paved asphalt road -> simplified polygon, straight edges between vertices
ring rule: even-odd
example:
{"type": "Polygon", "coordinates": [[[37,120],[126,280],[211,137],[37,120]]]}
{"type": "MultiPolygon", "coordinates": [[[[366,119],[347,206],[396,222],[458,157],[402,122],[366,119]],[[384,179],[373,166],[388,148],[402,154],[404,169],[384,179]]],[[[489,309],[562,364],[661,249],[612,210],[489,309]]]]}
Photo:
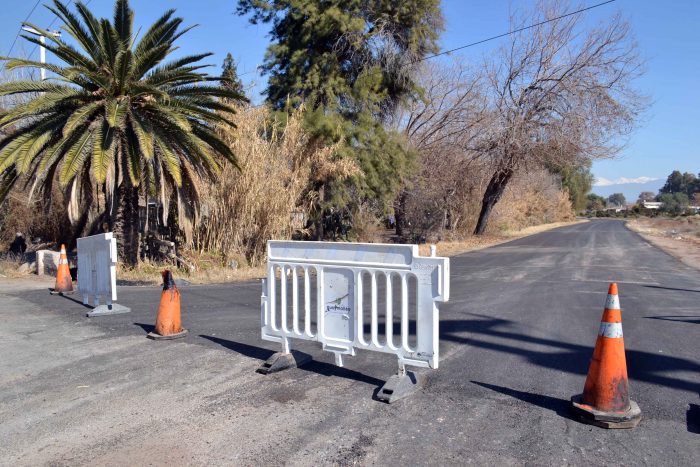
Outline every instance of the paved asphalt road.
{"type": "Polygon", "coordinates": [[[119,301],[133,308],[131,314],[87,319],[82,305],[37,289],[20,291],[0,281],[0,465],[182,465],[324,465],[328,464],[425,465],[466,464],[601,465],[605,464],[698,465],[700,446],[700,274],[643,241],[620,222],[601,220],[565,227],[452,259],[452,298],[441,310],[441,368],[427,371],[427,387],[410,398],[388,406],[372,397],[397,366],[392,356],[361,351],[340,370],[314,343],[298,347],[312,354],[315,361],[305,367],[267,376],[253,372],[277,347],[259,340],[259,283],[183,287],[183,320],[191,335],[180,341],[154,342],[144,338],[153,323],[160,292],[158,288],[122,287],[119,301]],[[610,280],[619,283],[632,398],[639,403],[645,419],[634,430],[605,430],[572,421],[567,408],[570,395],[581,393],[610,280]]]}

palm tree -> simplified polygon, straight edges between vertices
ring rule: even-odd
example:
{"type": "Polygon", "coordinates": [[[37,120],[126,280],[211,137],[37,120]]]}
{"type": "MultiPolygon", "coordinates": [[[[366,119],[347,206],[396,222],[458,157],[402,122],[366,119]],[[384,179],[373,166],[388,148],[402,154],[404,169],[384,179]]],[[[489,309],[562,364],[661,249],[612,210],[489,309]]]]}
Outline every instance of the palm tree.
{"type": "MultiPolygon", "coordinates": [[[[224,157],[236,165],[236,157],[215,131],[216,125],[235,126],[226,115],[233,111],[225,99],[240,100],[245,98],[222,84],[220,76],[212,77],[200,71],[205,66],[197,63],[212,54],[206,53],[165,61],[175,49],[174,42],[192,27],[181,29],[182,19],[173,16],[175,10],[169,10],[148,29],[138,41],[132,30],[133,13],[127,0],[116,0],[113,21],[96,18],[81,1],[75,2],[75,12],[57,0],[48,7],[64,24],[63,29],[77,44],[77,48],[29,23],[48,39],[47,49],[63,62],[63,66],[16,58],[0,57],[8,68],[47,68],[55,77],[41,81],[21,80],[0,84],[0,96],[20,94],[31,98],[0,115],[0,202],[17,182],[24,182],[31,192],[47,198],[56,182],[68,198],[68,215],[78,234],[106,222],[121,241],[120,256],[128,264],[135,264],[139,257],[139,199],[160,196],[165,217],[175,205],[178,225],[187,235],[198,215],[198,185],[217,172],[224,157]]],[[[39,44],[38,37],[22,36],[28,41],[39,44]]]]}

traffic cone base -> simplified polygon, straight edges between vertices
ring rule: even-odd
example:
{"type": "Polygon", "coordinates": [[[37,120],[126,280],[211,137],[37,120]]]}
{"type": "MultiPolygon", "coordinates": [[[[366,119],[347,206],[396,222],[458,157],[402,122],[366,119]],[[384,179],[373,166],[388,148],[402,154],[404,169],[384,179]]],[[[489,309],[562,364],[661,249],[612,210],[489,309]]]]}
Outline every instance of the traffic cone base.
{"type": "Polygon", "coordinates": [[[50,295],[71,295],[75,293],[75,291],[74,290],[64,291],[60,291],[54,288],[51,288],[49,289],[50,295]]]}
{"type": "Polygon", "coordinates": [[[147,334],[147,338],[155,340],[169,340],[176,339],[184,337],[188,334],[188,330],[182,327],[182,331],[174,334],[166,335],[160,335],[155,332],[151,332],[147,334]]]}
{"type": "Polygon", "coordinates": [[[579,395],[571,398],[572,410],[582,422],[608,429],[620,429],[633,428],[637,426],[641,420],[641,410],[636,402],[629,400],[629,410],[621,412],[606,412],[598,410],[582,402],[583,395],[579,395]]]}
{"type": "Polygon", "coordinates": [[[155,325],[154,331],[149,333],[147,337],[154,340],[169,340],[181,338],[187,335],[188,331],[181,326],[180,293],[169,270],[162,271],[163,283],[163,288],[155,325]]]}
{"type": "Polygon", "coordinates": [[[65,245],[61,245],[61,246],[55,284],[54,288],[49,290],[51,295],[65,295],[74,293],[70,271],[68,263],[65,245]]]}
{"type": "Polygon", "coordinates": [[[641,419],[641,411],[636,403],[629,398],[628,380],[622,326],[622,319],[617,284],[613,283],[610,285],[600,326],[582,395],[571,397],[572,410],[582,422],[605,428],[634,428],[641,419]]]}

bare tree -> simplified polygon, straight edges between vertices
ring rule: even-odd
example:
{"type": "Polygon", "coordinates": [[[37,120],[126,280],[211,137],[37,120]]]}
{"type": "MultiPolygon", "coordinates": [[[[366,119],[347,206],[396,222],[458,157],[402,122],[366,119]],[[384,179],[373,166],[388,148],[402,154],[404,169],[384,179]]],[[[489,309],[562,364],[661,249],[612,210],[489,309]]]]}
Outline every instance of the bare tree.
{"type": "Polygon", "coordinates": [[[426,63],[419,72],[419,81],[423,91],[419,99],[414,100],[399,114],[396,122],[406,138],[411,148],[418,153],[418,170],[401,191],[395,204],[397,234],[403,237],[405,228],[410,221],[412,234],[423,235],[430,231],[440,230],[444,227],[454,228],[460,219],[453,206],[461,194],[474,190],[475,177],[464,178],[465,173],[469,172],[474,160],[473,145],[487,116],[482,77],[463,62],[456,61],[450,64],[426,63]]]}
{"type": "Polygon", "coordinates": [[[534,13],[511,18],[511,28],[515,30],[534,23],[539,25],[512,35],[509,45],[502,47],[498,56],[487,64],[487,93],[492,121],[481,136],[481,155],[492,162],[494,169],[483,196],[481,210],[474,234],[484,234],[491,210],[499,200],[512,177],[519,171],[552,163],[574,162],[613,157],[620,151],[622,138],[631,132],[644,105],[644,99],[631,87],[631,83],[641,72],[641,63],[628,25],[619,14],[591,29],[584,30],[584,15],[580,14],[559,18],[570,10],[564,2],[539,2],[534,13]]]}

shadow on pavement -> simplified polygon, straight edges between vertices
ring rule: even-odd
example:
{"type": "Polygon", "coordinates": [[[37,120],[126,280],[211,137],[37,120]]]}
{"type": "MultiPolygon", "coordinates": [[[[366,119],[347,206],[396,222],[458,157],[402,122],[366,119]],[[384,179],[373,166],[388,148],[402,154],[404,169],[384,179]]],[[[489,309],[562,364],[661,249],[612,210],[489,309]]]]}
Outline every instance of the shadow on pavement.
{"type": "Polygon", "coordinates": [[[135,325],[140,327],[147,333],[149,333],[154,332],[155,328],[155,325],[140,323],[132,323],[135,325]]]}
{"type": "MultiPolygon", "coordinates": [[[[299,368],[299,369],[325,376],[334,376],[374,385],[380,387],[384,385],[385,381],[373,377],[356,371],[345,368],[338,367],[333,364],[313,360],[299,368]]],[[[203,338],[248,357],[264,361],[276,352],[271,350],[225,339],[200,334],[199,337],[203,338]]]]}
{"type": "Polygon", "coordinates": [[[691,292],[700,293],[700,290],[677,288],[663,286],[651,285],[643,285],[643,287],[650,288],[669,290],[676,291],[691,292]]]}
{"type": "Polygon", "coordinates": [[[700,434],[700,405],[694,404],[689,404],[689,408],[687,412],[687,428],[689,432],[694,433],[700,434]]]}
{"type": "Polygon", "coordinates": [[[199,337],[203,338],[220,345],[228,349],[248,357],[264,361],[271,357],[275,352],[271,350],[233,341],[212,336],[204,335],[200,334],[199,337]]]}
{"type": "Polygon", "coordinates": [[[685,322],[685,323],[700,324],[700,316],[687,316],[677,315],[675,316],[649,316],[644,319],[651,319],[668,321],[685,322]]]}
{"type": "Polygon", "coordinates": [[[87,305],[82,302],[82,300],[79,300],[68,295],[59,294],[58,296],[59,296],[66,299],[76,303],[84,307],[89,309],[93,309],[93,306],[87,305]]]}
{"type": "Polygon", "coordinates": [[[472,380],[471,382],[487,389],[498,392],[522,401],[536,406],[556,412],[559,416],[573,420],[576,419],[570,415],[570,401],[549,396],[520,391],[496,385],[475,381],[472,380]]]}
{"type": "MultiPolygon", "coordinates": [[[[483,319],[451,320],[440,320],[440,339],[453,342],[520,356],[527,359],[530,363],[544,367],[581,375],[587,374],[593,347],[584,346],[541,337],[530,336],[502,329],[519,323],[508,320],[470,313],[474,316],[483,317],[483,319]],[[547,350],[532,350],[524,347],[522,343],[547,346],[547,350]],[[500,338],[499,341],[477,339],[481,335],[500,338]],[[560,350],[554,352],[550,349],[560,350]]],[[[690,360],[666,355],[628,349],[626,353],[628,374],[631,378],[650,383],[695,393],[700,392],[700,382],[669,376],[674,372],[700,373],[700,364],[690,360]]]]}

